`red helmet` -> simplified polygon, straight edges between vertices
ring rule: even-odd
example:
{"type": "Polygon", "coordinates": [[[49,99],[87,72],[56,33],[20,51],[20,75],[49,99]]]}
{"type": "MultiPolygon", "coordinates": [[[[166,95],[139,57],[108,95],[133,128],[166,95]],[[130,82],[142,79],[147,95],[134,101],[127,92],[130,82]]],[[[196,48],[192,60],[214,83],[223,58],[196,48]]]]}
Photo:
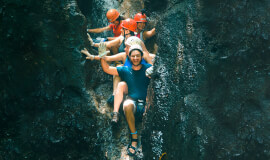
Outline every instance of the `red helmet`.
{"type": "Polygon", "coordinates": [[[107,13],[106,15],[109,22],[112,22],[116,20],[120,15],[120,13],[115,9],[110,9],[107,13]]]}
{"type": "Polygon", "coordinates": [[[141,13],[138,13],[134,16],[134,20],[137,22],[147,22],[146,15],[141,13]]]}
{"type": "Polygon", "coordinates": [[[136,32],[137,26],[137,24],[135,20],[129,18],[127,19],[122,21],[122,28],[128,29],[129,30],[133,32],[136,32]]]}

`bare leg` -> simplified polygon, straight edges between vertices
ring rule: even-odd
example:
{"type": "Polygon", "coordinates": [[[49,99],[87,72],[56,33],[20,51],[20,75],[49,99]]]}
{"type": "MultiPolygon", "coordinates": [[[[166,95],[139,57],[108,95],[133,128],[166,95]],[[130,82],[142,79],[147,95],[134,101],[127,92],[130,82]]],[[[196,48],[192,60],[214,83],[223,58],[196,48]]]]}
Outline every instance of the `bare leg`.
{"type": "Polygon", "coordinates": [[[127,82],[119,82],[115,93],[114,100],[114,112],[118,112],[120,107],[120,105],[123,99],[124,94],[127,94],[128,92],[128,87],[126,83],[127,82]]]}
{"type": "MultiPolygon", "coordinates": [[[[135,118],[133,110],[134,110],[134,105],[132,101],[128,100],[127,99],[124,103],[124,106],[123,106],[125,114],[126,120],[128,124],[129,128],[131,132],[131,133],[135,133],[136,132],[135,123],[135,118]]],[[[137,142],[133,141],[132,141],[131,145],[136,148],[137,146],[137,142]]],[[[138,139],[138,135],[136,134],[132,134],[132,139],[138,139]]],[[[131,148],[130,147],[129,151],[133,153],[136,151],[131,148]]]]}
{"type": "Polygon", "coordinates": [[[114,76],[113,79],[113,95],[117,94],[116,93],[117,87],[119,83],[121,80],[122,79],[118,76],[114,76]]]}

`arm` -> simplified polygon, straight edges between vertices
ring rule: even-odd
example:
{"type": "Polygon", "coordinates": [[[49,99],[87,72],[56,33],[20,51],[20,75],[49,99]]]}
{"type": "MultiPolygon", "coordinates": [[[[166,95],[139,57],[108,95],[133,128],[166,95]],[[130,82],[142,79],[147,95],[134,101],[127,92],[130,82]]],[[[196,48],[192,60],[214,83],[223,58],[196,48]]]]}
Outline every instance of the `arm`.
{"type": "Polygon", "coordinates": [[[109,42],[110,41],[111,41],[117,38],[118,37],[107,37],[109,42]]]}
{"type": "Polygon", "coordinates": [[[115,55],[110,56],[106,56],[105,55],[104,60],[108,62],[115,61],[122,61],[124,64],[124,61],[126,57],[126,53],[124,52],[120,53],[119,53],[115,55]]]}
{"type": "Polygon", "coordinates": [[[147,50],[145,45],[143,41],[141,41],[141,45],[143,52],[148,52],[149,54],[148,50],[147,50]]]}
{"type": "MultiPolygon", "coordinates": [[[[121,61],[124,62],[126,54],[127,53],[123,52],[115,55],[109,56],[104,56],[104,58],[103,59],[107,62],[117,61],[121,61]]],[[[98,60],[102,59],[98,56],[93,56],[92,54],[93,58],[87,57],[85,58],[88,59],[98,60]]]]}
{"type": "MultiPolygon", "coordinates": [[[[117,37],[113,40],[112,41],[104,42],[106,45],[107,49],[110,49],[115,46],[115,47],[120,46],[119,43],[120,45],[122,41],[120,41],[124,38],[122,36],[118,36],[120,37],[117,37]]],[[[100,43],[94,43],[93,47],[94,46],[95,47],[99,47],[100,43]]]]}
{"type": "Polygon", "coordinates": [[[113,67],[109,66],[107,62],[103,59],[101,59],[101,66],[104,72],[111,75],[119,75],[117,71],[116,67],[113,67]]]}
{"type": "Polygon", "coordinates": [[[155,35],[155,28],[151,29],[153,30],[148,31],[144,31],[143,34],[143,39],[146,40],[150,38],[155,35]]]}
{"type": "MultiPolygon", "coordinates": [[[[111,56],[104,56],[104,60],[108,62],[116,61],[120,61],[124,62],[125,60],[126,53],[124,52],[111,56]]],[[[98,60],[102,59],[100,57],[95,55],[91,55],[86,49],[82,50],[81,49],[81,53],[85,54],[87,56],[86,59],[94,60],[98,60]]]]}
{"type": "Polygon", "coordinates": [[[108,26],[107,27],[92,29],[87,29],[88,32],[93,33],[99,33],[103,32],[107,30],[111,30],[112,29],[108,26]]]}
{"type": "Polygon", "coordinates": [[[150,52],[144,52],[143,57],[147,63],[151,64],[152,65],[153,65],[152,58],[149,53],[150,52]]]}
{"type": "Polygon", "coordinates": [[[108,49],[111,49],[113,47],[119,47],[121,44],[124,38],[123,36],[118,36],[120,37],[117,37],[114,39],[108,42],[107,41],[107,45],[106,43],[108,49]]]}
{"type": "Polygon", "coordinates": [[[95,55],[90,54],[86,48],[85,47],[82,51],[81,49],[81,53],[85,54],[86,55],[86,59],[95,60],[100,60],[100,57],[95,55]]]}
{"type": "Polygon", "coordinates": [[[144,55],[143,53],[143,58],[144,58],[146,62],[152,65],[153,65],[152,59],[155,57],[150,56],[150,54],[146,48],[144,43],[141,41],[141,45],[143,50],[144,55]]]}

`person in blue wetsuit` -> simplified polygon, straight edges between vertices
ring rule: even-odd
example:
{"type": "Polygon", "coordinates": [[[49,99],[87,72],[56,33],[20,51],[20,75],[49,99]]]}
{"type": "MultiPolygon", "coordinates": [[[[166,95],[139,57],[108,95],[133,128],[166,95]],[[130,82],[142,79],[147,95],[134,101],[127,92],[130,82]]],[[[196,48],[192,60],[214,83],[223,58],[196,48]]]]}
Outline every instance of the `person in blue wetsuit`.
{"type": "MultiPolygon", "coordinates": [[[[130,36],[125,42],[125,52],[122,52],[115,55],[109,56],[104,56],[104,60],[108,62],[117,61],[122,61],[124,64],[124,66],[132,66],[132,64],[128,55],[130,46],[136,44],[141,46],[143,50],[143,55],[142,64],[144,64],[148,63],[153,65],[153,63],[152,61],[155,55],[153,56],[149,53],[144,44],[139,38],[135,36],[130,36]]],[[[114,76],[113,85],[113,92],[112,96],[107,100],[108,104],[113,105],[114,97],[118,84],[121,80],[119,76],[114,76]]],[[[80,51],[88,57],[85,58],[92,60],[100,60],[100,58],[101,57],[92,55],[85,49],[80,51]]]]}
{"type": "Polygon", "coordinates": [[[147,90],[149,82],[150,82],[150,78],[146,76],[146,71],[153,65],[149,64],[142,64],[143,51],[140,45],[132,45],[129,49],[129,55],[132,65],[130,68],[129,66],[111,67],[102,57],[101,64],[103,71],[111,75],[121,76],[122,81],[118,85],[116,93],[114,97],[114,110],[113,114],[112,123],[117,123],[119,119],[119,113],[120,105],[124,98],[124,95],[127,95],[127,99],[124,100],[123,105],[123,109],[129,128],[131,132],[131,138],[132,136],[131,142],[128,146],[127,150],[128,154],[132,156],[136,154],[137,148],[138,137],[137,132],[135,126],[135,116],[141,116],[145,111],[145,103],[147,94],[147,90]]]}

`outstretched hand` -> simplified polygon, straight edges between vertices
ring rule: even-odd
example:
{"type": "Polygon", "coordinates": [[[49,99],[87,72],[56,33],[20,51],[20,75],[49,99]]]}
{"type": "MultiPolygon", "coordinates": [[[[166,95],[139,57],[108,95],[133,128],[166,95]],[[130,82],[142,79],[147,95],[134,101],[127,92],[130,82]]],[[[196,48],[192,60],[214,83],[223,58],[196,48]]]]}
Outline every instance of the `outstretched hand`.
{"type": "Polygon", "coordinates": [[[102,42],[101,42],[98,49],[99,55],[100,59],[101,58],[108,54],[110,51],[106,51],[106,43],[102,42]]]}
{"type": "Polygon", "coordinates": [[[85,47],[82,51],[81,49],[81,53],[85,54],[87,56],[86,59],[94,60],[94,56],[90,54],[86,48],[85,47]]]}
{"type": "Polygon", "coordinates": [[[90,45],[93,46],[94,46],[94,43],[90,35],[90,34],[87,33],[88,39],[90,41],[90,45]]]}

